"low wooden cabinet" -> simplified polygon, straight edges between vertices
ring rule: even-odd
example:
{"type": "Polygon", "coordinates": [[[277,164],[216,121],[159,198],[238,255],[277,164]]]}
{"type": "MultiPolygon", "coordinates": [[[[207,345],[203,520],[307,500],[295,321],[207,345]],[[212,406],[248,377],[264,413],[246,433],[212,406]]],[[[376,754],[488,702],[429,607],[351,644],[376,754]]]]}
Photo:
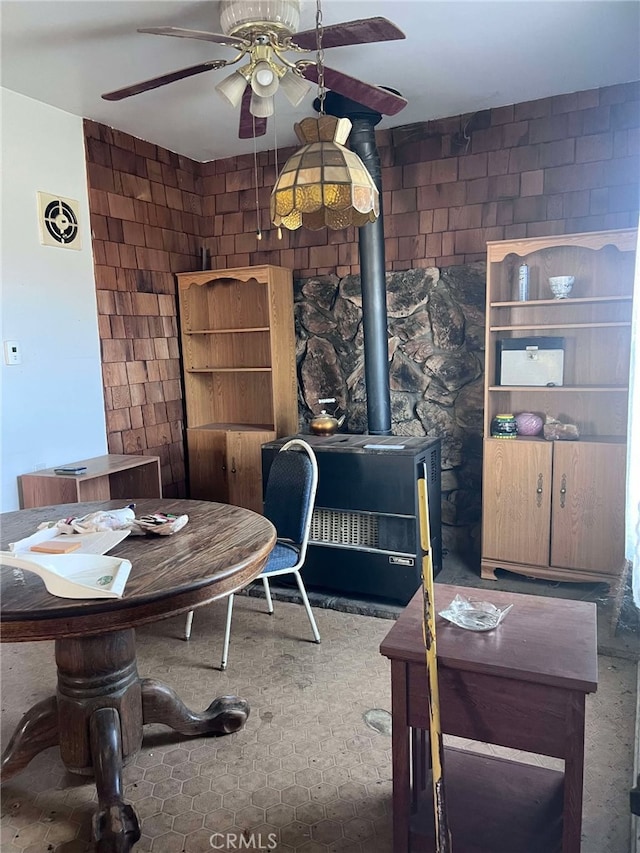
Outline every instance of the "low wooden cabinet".
{"type": "Polygon", "coordinates": [[[178,285],[186,413],[189,484],[191,498],[229,503],[262,512],[261,444],[297,432],[298,419],[292,272],[282,267],[263,266],[184,273],[178,275],[178,285]]]}
{"type": "Polygon", "coordinates": [[[70,464],[74,466],[84,466],[87,470],[79,474],[57,474],[54,468],[45,469],[18,477],[21,509],[59,504],[101,500],[109,500],[162,497],[160,458],[155,456],[108,454],[83,460],[70,464]]]}
{"type": "Polygon", "coordinates": [[[541,442],[531,442],[523,446],[511,440],[495,441],[485,440],[483,463],[483,548],[482,576],[495,578],[492,570],[493,560],[498,566],[501,561],[542,566],[547,564],[549,556],[551,493],[551,446],[541,442]]]}
{"type": "Polygon", "coordinates": [[[213,500],[262,511],[262,487],[261,446],[274,438],[274,432],[267,430],[200,428],[187,431],[190,465],[190,494],[193,499],[213,500]]]}
{"type": "Polygon", "coordinates": [[[631,229],[494,242],[487,245],[487,300],[481,577],[495,580],[495,570],[500,568],[525,575],[567,581],[605,582],[616,586],[624,564],[624,506],[626,467],[626,443],[636,231],[631,229]],[[561,338],[564,357],[561,381],[531,384],[531,376],[523,372],[521,384],[503,384],[500,361],[502,351],[527,347],[549,338],[561,338]],[[491,421],[497,414],[531,412],[578,426],[578,441],[545,441],[544,436],[491,437],[491,421]],[[549,287],[549,276],[572,275],[576,278],[569,298],[554,299],[549,287]],[[529,299],[518,300],[518,272],[523,262],[529,269],[529,299]]]}
{"type": "Polygon", "coordinates": [[[483,520],[483,546],[482,577],[494,579],[496,567],[520,572],[525,565],[536,576],[571,581],[604,581],[615,584],[624,560],[624,489],[626,450],[625,444],[601,442],[558,442],[494,440],[484,442],[484,474],[485,514],[483,520]]]}

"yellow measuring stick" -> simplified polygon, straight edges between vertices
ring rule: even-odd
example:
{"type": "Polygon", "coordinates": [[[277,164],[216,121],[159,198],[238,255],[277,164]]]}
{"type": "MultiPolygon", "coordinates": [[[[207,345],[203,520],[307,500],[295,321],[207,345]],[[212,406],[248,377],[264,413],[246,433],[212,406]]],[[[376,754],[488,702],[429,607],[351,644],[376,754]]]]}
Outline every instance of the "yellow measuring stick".
{"type": "Polygon", "coordinates": [[[423,474],[418,480],[419,514],[422,558],[423,598],[423,633],[425,646],[428,681],[429,711],[429,733],[431,760],[434,812],[436,853],[451,853],[451,837],[448,825],[446,805],[444,774],[444,751],[441,727],[435,627],[433,565],[431,547],[426,467],[423,463],[423,474]]]}

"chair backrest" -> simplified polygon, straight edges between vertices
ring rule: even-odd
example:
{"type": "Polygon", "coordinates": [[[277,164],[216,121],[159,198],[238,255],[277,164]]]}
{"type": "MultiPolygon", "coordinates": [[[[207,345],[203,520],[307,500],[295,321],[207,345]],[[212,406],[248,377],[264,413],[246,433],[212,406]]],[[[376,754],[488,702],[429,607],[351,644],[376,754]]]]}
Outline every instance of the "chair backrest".
{"type": "Polygon", "coordinates": [[[302,439],[292,439],[285,443],[273,460],[269,470],[264,503],[264,514],[275,526],[278,538],[290,540],[301,550],[299,563],[303,562],[306,551],[315,500],[318,476],[318,469],[316,457],[310,445],[302,439]]]}

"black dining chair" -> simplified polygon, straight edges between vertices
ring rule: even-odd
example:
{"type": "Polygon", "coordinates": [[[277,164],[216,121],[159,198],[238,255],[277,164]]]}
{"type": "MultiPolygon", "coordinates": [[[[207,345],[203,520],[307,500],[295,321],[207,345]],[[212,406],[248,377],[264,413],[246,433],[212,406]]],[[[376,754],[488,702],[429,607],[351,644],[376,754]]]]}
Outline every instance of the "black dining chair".
{"type": "MultiPolygon", "coordinates": [[[[270,578],[288,574],[294,575],[309,619],[315,642],[320,643],[320,636],[300,573],[306,557],[318,479],[317,461],[312,447],[304,440],[295,438],[285,443],[275,457],[270,468],[265,493],[264,514],[275,526],[277,533],[277,541],[261,574],[269,613],[274,612],[269,582],[270,578]]],[[[228,596],[225,631],[221,664],[223,671],[227,666],[234,598],[234,593],[228,596]]],[[[185,638],[189,640],[192,624],[193,610],[186,615],[185,638]]]]}

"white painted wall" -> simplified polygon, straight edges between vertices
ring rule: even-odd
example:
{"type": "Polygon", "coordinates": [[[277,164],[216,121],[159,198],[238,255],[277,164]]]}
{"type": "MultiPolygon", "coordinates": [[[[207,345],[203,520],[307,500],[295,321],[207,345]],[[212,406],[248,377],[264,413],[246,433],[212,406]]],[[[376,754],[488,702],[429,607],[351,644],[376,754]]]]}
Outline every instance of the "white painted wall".
{"type": "Polygon", "coordinates": [[[18,509],[17,476],[44,467],[50,467],[106,453],[106,435],[95,288],[91,242],[82,119],[4,88],[0,90],[2,123],[2,248],[2,340],[18,340],[23,363],[8,367],[1,352],[0,387],[0,511],[18,509]],[[79,201],[82,244],[81,251],[40,245],[37,211],[37,190],[79,201]]]}
{"type": "MultiPolygon", "coordinates": [[[[640,610],[640,222],[637,244],[632,325],[629,408],[628,437],[627,476],[626,534],[626,556],[632,565],[632,584],[633,596],[636,607],[640,610]]],[[[640,852],[640,835],[638,841],[640,852]]]]}

